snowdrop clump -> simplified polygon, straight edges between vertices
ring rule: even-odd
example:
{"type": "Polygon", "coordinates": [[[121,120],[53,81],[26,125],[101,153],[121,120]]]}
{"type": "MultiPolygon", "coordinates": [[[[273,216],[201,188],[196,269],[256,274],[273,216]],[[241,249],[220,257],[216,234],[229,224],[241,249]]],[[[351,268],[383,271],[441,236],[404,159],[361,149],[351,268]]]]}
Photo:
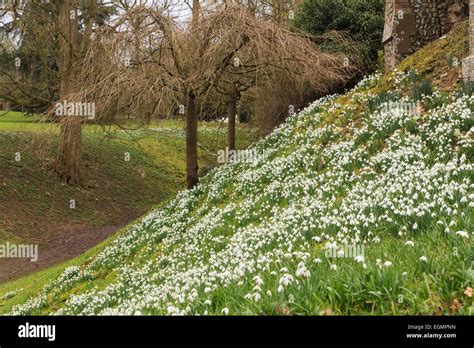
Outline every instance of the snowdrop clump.
{"type": "MultiPolygon", "coordinates": [[[[266,300],[288,295],[297,301],[296,292],[318,277],[319,272],[340,272],[340,263],[324,260],[324,244],[339,249],[344,245],[376,245],[388,237],[399,238],[407,233],[420,234],[433,221],[441,220],[442,228],[454,229],[444,222],[467,213],[473,202],[471,175],[474,166],[465,158],[466,149],[472,148],[472,112],[474,97],[453,98],[450,103],[430,111],[420,119],[411,114],[379,109],[357,122],[353,108],[339,104],[335,95],[318,100],[299,113],[292,116],[269,136],[255,145],[258,161],[251,163],[230,163],[213,171],[193,190],[181,192],[172,202],[152,212],[121,235],[85,266],[68,269],[36,297],[14,308],[10,314],[31,314],[48,305],[48,300],[78,283],[95,279],[105,272],[114,272],[118,275],[110,284],[68,296],[64,304],[52,314],[60,315],[163,314],[172,315],[207,314],[233,314],[233,306],[215,300],[218,292],[231,288],[242,288],[241,301],[251,308],[266,300]],[[347,119],[348,132],[341,125],[324,124],[324,118],[336,112],[347,119]],[[404,127],[415,121],[418,131],[412,133],[404,127]],[[382,139],[385,145],[374,152],[372,147],[382,139]]],[[[397,264],[397,259],[382,262],[366,256],[358,256],[350,260],[364,269],[391,272],[397,264]]],[[[361,82],[349,95],[363,105],[373,96],[363,90],[379,80],[380,76],[373,76],[361,82]]],[[[396,85],[402,85],[405,77],[402,73],[396,73],[396,85]]],[[[469,239],[466,231],[457,231],[458,239],[469,239]]],[[[402,243],[414,250],[416,243],[402,239],[402,243]]],[[[421,255],[418,260],[426,262],[428,257],[421,255]]],[[[399,102],[410,102],[405,96],[399,102]]]]}

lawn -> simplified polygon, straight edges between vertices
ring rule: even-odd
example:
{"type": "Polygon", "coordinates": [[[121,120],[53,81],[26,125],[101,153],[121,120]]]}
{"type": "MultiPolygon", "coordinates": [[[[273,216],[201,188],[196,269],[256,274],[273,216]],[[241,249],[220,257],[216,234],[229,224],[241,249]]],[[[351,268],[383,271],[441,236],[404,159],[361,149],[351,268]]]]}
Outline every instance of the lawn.
{"type": "MultiPolygon", "coordinates": [[[[48,250],[46,243],[48,239],[71,241],[68,235],[75,236],[90,229],[92,233],[99,233],[102,229],[115,230],[142,215],[158,204],[169,199],[185,187],[185,135],[183,121],[169,120],[155,122],[145,127],[127,125],[127,129],[112,126],[104,127],[85,124],[83,134],[83,170],[87,179],[83,187],[72,187],[65,184],[52,170],[58,139],[58,125],[38,122],[38,118],[24,115],[17,112],[7,112],[0,115],[0,209],[2,216],[0,223],[0,242],[20,243],[20,241],[39,244],[41,250],[48,250]],[[74,200],[75,207],[71,209],[70,200],[74,200]]],[[[217,150],[225,147],[226,136],[224,127],[217,123],[201,123],[199,135],[199,161],[201,168],[217,166],[217,150]]],[[[256,140],[257,132],[246,125],[238,125],[238,146],[246,147],[256,140]]]]}

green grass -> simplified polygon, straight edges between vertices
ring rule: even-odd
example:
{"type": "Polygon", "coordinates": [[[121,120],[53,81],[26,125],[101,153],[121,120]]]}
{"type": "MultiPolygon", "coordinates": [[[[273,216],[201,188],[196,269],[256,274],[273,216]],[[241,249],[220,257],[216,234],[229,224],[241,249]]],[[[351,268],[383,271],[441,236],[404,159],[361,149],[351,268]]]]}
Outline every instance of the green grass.
{"type": "MultiPolygon", "coordinates": [[[[423,114],[415,118],[407,114],[400,116],[368,110],[378,94],[392,89],[407,99],[412,85],[398,86],[392,73],[371,85],[319,104],[310,112],[291,119],[278,131],[260,143],[260,150],[267,159],[251,164],[227,165],[204,179],[203,185],[168,202],[146,217],[143,224],[130,228],[104,246],[101,254],[78,260],[78,268],[57,278],[51,276],[46,287],[28,293],[37,298],[39,293],[48,295],[38,308],[31,305],[21,313],[39,315],[50,314],[60,310],[73,314],[94,314],[119,307],[128,314],[134,314],[137,308],[145,315],[166,315],[178,308],[182,313],[220,315],[224,312],[247,315],[472,315],[473,301],[469,295],[474,279],[473,209],[471,191],[474,174],[465,163],[472,163],[472,143],[466,140],[473,121],[464,115],[474,111],[472,101],[465,98],[445,99],[436,91],[440,106],[428,106],[426,98],[423,114]],[[338,241],[338,246],[356,237],[365,246],[364,259],[358,262],[352,256],[336,258],[326,256],[324,243],[338,241]],[[189,296],[181,299],[172,296],[180,293],[189,296]],[[453,129],[457,129],[461,136],[455,138],[453,129]],[[292,280],[282,286],[286,276],[292,280]]],[[[171,126],[157,132],[173,134],[162,146],[164,152],[156,154],[170,165],[173,159],[166,155],[180,144],[183,131],[171,126]]],[[[429,46],[417,54],[430,57],[419,70],[424,78],[447,62],[442,54],[430,54],[429,46]]],[[[28,296],[19,294],[5,301],[0,313],[5,313],[15,304],[24,303],[28,296]]],[[[457,30],[446,41],[453,51],[463,46],[451,38],[459,34],[457,30]]],[[[141,147],[147,148],[151,140],[146,133],[139,140],[141,147]]],[[[202,146],[200,156],[206,158],[214,147],[202,146]]],[[[203,128],[202,138],[209,145],[213,141],[203,128]]]]}
{"type": "MultiPolygon", "coordinates": [[[[136,130],[125,132],[116,127],[104,127],[89,125],[83,126],[83,170],[87,181],[83,188],[67,186],[51,169],[58,143],[58,124],[40,123],[38,117],[24,115],[18,112],[0,112],[0,209],[2,216],[0,223],[0,242],[37,241],[70,225],[89,226],[113,226],[134,219],[148,211],[159,203],[168,200],[185,187],[185,137],[183,121],[173,120],[160,121],[136,130]],[[76,209],[69,209],[70,198],[76,200],[76,209]],[[22,157],[16,162],[17,153],[22,157]]],[[[199,137],[199,163],[201,167],[212,167],[217,165],[217,150],[224,147],[226,139],[225,129],[216,123],[201,123],[199,137]]],[[[257,131],[239,124],[237,132],[239,146],[246,147],[257,139],[257,131]]],[[[64,267],[56,266],[49,271],[42,272],[42,279],[47,279],[49,273],[53,277],[64,267]]],[[[34,284],[39,284],[34,275],[34,284]]]]}
{"type": "Polygon", "coordinates": [[[88,251],[77,257],[35,273],[20,278],[6,283],[0,284],[0,313],[7,313],[13,306],[25,301],[31,296],[38,292],[53,279],[59,276],[67,267],[84,264],[89,259],[95,256],[115,238],[121,234],[127,228],[125,227],[119,231],[113,236],[110,237],[98,245],[88,250],[88,251]],[[7,293],[16,293],[12,296],[6,296],[9,298],[4,298],[7,293]]]}
{"type": "Polygon", "coordinates": [[[21,243],[21,238],[12,233],[7,232],[2,229],[0,229],[0,244],[3,244],[7,242],[7,241],[11,243],[21,243]]]}
{"type": "MultiPolygon", "coordinates": [[[[106,218],[108,207],[118,201],[120,207],[124,205],[130,206],[139,213],[144,213],[154,204],[170,197],[185,186],[185,135],[182,121],[161,121],[150,125],[143,130],[131,131],[122,131],[116,127],[101,127],[90,125],[84,126],[83,140],[84,166],[83,170],[87,180],[87,191],[63,185],[48,168],[54,160],[57,143],[57,125],[36,123],[33,119],[16,112],[9,112],[0,117],[0,142],[2,163],[0,163],[0,171],[4,176],[4,185],[0,185],[0,197],[4,197],[0,205],[5,210],[14,209],[8,202],[15,197],[20,197],[24,201],[33,205],[28,212],[54,219],[69,218],[97,223],[113,222],[113,218],[106,218]],[[79,204],[76,210],[68,209],[67,202],[72,198],[77,198],[79,204]],[[104,205],[106,211],[99,216],[90,213],[99,209],[104,210],[104,205]],[[17,153],[21,155],[21,161],[14,160],[17,153]],[[54,132],[44,133],[45,127],[54,132]],[[43,144],[45,140],[49,141],[47,145],[43,144]]],[[[204,123],[200,125],[198,157],[201,168],[217,166],[217,151],[225,147],[226,136],[224,128],[220,129],[217,123],[204,123]]],[[[256,140],[256,132],[250,128],[242,126],[237,129],[238,146],[245,147],[256,140]]],[[[16,223],[21,224],[21,219],[15,219],[16,223]]]]}

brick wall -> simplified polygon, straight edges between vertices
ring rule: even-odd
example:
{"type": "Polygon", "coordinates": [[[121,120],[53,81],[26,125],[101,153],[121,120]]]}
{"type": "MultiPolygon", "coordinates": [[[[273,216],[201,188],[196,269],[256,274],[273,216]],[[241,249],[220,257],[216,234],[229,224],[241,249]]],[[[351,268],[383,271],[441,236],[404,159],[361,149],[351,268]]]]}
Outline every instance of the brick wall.
{"type": "Polygon", "coordinates": [[[386,67],[387,71],[391,70],[404,58],[412,54],[422,47],[445,34],[452,28],[453,24],[463,19],[463,11],[462,0],[386,0],[384,37],[383,38],[386,60],[386,67]]]}
{"type": "Polygon", "coordinates": [[[469,43],[470,41],[470,56],[469,56],[463,60],[463,77],[465,81],[474,81],[474,0],[470,0],[470,11],[469,9],[470,17],[470,27],[469,32],[470,38],[469,43]]]}
{"type": "Polygon", "coordinates": [[[470,55],[473,56],[474,56],[474,0],[471,0],[470,3],[470,55]]]}

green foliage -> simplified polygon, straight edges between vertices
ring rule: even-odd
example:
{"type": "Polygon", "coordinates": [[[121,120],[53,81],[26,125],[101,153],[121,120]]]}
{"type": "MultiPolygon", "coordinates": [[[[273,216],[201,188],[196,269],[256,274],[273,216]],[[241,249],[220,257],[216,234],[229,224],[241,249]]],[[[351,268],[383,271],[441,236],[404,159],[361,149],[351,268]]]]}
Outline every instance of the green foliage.
{"type": "Polygon", "coordinates": [[[458,92],[462,95],[465,95],[470,96],[473,94],[474,90],[474,81],[468,81],[466,82],[462,80],[460,84],[460,91],[458,92]]]}
{"type": "MultiPolygon", "coordinates": [[[[4,26],[9,28],[8,35],[4,29],[0,33],[0,91],[0,99],[6,95],[11,102],[12,110],[25,112],[40,113],[46,111],[59,96],[59,73],[58,58],[59,54],[58,13],[56,6],[53,2],[43,3],[45,2],[24,1],[18,2],[17,15],[14,19],[9,16],[2,16],[4,26]],[[8,89],[2,85],[8,85],[8,89]]],[[[99,3],[94,10],[94,24],[98,26],[103,25],[109,17],[118,12],[115,4],[107,5],[99,3]]],[[[83,42],[86,23],[90,15],[90,7],[85,2],[81,2],[80,9],[82,14],[78,16],[78,41],[81,46],[83,42]]],[[[79,57],[82,52],[73,53],[79,57]]]]}
{"type": "Polygon", "coordinates": [[[434,109],[443,105],[448,104],[450,97],[451,97],[449,93],[443,92],[445,93],[437,93],[432,95],[428,98],[424,98],[423,101],[426,110],[429,110],[434,109]]]}
{"type": "MultiPolygon", "coordinates": [[[[312,34],[318,35],[326,33],[330,31],[344,31],[351,35],[362,55],[364,60],[362,63],[367,71],[374,71],[377,67],[378,55],[378,51],[382,49],[382,38],[384,23],[384,0],[305,0],[297,14],[295,20],[295,26],[312,34]]],[[[334,43],[322,44],[322,48],[332,51],[345,51],[341,44],[334,43]]]]}
{"type": "Polygon", "coordinates": [[[380,49],[378,52],[378,58],[376,71],[378,71],[382,73],[385,73],[385,53],[383,49],[380,49]]]}
{"type": "Polygon", "coordinates": [[[431,80],[424,80],[418,84],[414,84],[412,88],[412,96],[415,101],[419,101],[422,100],[423,96],[431,96],[433,93],[433,84],[431,80]]]}
{"type": "Polygon", "coordinates": [[[405,81],[406,84],[414,84],[420,81],[421,80],[421,76],[414,70],[413,69],[409,69],[407,72],[407,77],[405,81]]]}
{"type": "Polygon", "coordinates": [[[448,66],[450,69],[456,67],[457,67],[456,61],[457,63],[457,59],[455,56],[454,58],[451,52],[449,53],[448,54],[448,66]]]}
{"type": "Polygon", "coordinates": [[[390,91],[388,92],[383,92],[368,100],[368,107],[370,112],[374,112],[375,111],[382,105],[386,103],[392,102],[397,100],[400,99],[400,95],[398,92],[390,91]]]}

